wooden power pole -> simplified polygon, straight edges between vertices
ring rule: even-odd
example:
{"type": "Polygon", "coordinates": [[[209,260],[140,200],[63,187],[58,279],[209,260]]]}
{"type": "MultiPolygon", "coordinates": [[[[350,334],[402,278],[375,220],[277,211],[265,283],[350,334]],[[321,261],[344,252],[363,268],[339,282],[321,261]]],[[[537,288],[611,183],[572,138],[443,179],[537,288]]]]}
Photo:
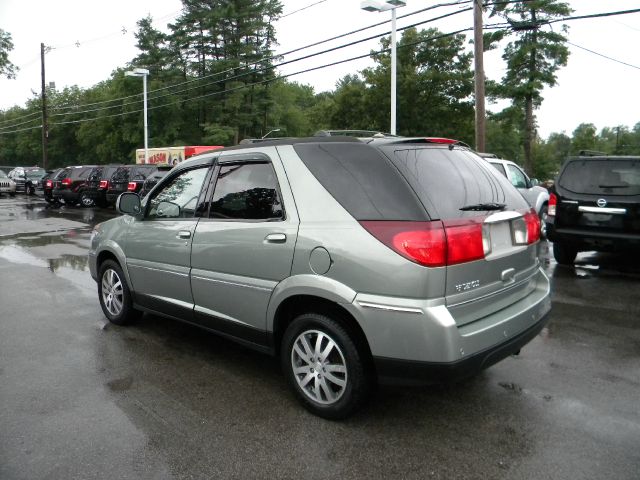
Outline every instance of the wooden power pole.
{"type": "Polygon", "coordinates": [[[482,6],[482,0],[474,0],[474,34],[475,94],[475,143],[476,151],[481,152],[485,152],[486,123],[485,104],[485,79],[483,63],[483,29],[482,6]]]}
{"type": "Polygon", "coordinates": [[[46,98],[45,75],[45,47],[44,43],[41,43],[41,91],[42,113],[42,168],[47,169],[48,144],[48,128],[47,117],[46,98]]]}

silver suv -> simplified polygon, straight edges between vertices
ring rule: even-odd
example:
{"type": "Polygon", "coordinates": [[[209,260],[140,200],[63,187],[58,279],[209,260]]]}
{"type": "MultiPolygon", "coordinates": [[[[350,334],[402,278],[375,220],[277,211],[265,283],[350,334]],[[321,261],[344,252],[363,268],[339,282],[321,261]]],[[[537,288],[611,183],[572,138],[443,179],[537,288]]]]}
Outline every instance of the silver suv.
{"type": "Polygon", "coordinates": [[[105,315],[113,323],[126,324],[145,311],[189,322],[280,358],[284,372],[299,400],[313,413],[332,420],[350,415],[368,397],[376,381],[427,383],[468,376],[516,352],[541,331],[550,310],[549,282],[536,257],[540,228],[538,216],[505,178],[469,149],[447,139],[366,139],[329,137],[273,141],[234,147],[198,156],[175,167],[142,201],[135,193],[122,193],[117,202],[118,211],[127,214],[98,225],[93,232],[89,259],[91,274],[98,284],[98,297],[105,315]]]}

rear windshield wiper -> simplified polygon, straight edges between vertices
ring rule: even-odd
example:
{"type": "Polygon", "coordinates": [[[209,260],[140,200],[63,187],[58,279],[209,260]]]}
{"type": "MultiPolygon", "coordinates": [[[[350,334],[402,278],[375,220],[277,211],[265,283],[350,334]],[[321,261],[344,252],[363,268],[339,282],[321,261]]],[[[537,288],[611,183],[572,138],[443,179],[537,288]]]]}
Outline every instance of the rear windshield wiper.
{"type": "Polygon", "coordinates": [[[467,205],[458,209],[464,211],[481,211],[500,210],[504,210],[507,204],[499,203],[478,203],[480,204],[467,205]]]}
{"type": "Polygon", "coordinates": [[[598,185],[599,188],[627,188],[630,186],[628,185],[598,185]]]}

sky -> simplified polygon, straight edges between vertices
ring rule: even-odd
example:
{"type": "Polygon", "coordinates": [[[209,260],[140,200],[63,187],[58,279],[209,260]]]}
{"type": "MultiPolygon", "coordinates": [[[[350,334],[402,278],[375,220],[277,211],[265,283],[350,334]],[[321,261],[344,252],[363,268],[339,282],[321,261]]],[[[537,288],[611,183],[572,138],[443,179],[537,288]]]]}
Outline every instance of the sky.
{"type": "MultiPolygon", "coordinates": [[[[107,79],[116,68],[122,67],[137,55],[134,33],[138,19],[151,15],[158,30],[168,31],[167,25],[180,14],[181,0],[62,0],[0,0],[0,28],[10,33],[14,44],[10,59],[20,70],[15,80],[0,78],[0,110],[22,105],[40,91],[40,42],[51,48],[46,57],[46,82],[54,82],[57,89],[75,85],[86,88],[107,79]]],[[[544,103],[536,112],[539,134],[544,138],[554,131],[569,134],[581,123],[594,123],[598,129],[623,125],[631,128],[640,121],[640,13],[620,16],[569,22],[570,59],[567,65],[557,73],[557,86],[543,90],[544,103]],[[586,49],[631,65],[624,65],[585,50],[586,49]]],[[[283,0],[284,16],[275,24],[278,43],[277,52],[282,53],[376,23],[389,21],[379,27],[286,56],[288,60],[390,30],[390,12],[367,12],[360,9],[360,0],[283,0]]],[[[288,79],[313,86],[316,92],[333,90],[337,81],[346,74],[355,73],[374,63],[368,58],[293,76],[288,79]]],[[[378,50],[378,40],[363,43],[281,67],[279,73],[288,74],[378,50]]],[[[639,8],[640,0],[568,0],[576,15],[581,15],[639,8]]],[[[472,12],[463,12],[452,17],[426,24],[447,32],[473,26],[472,12]]],[[[500,50],[485,54],[485,72],[488,79],[498,80],[506,73],[500,50]]],[[[398,28],[462,7],[447,7],[397,19],[398,28]]],[[[431,6],[451,0],[407,0],[407,6],[397,10],[398,17],[431,6]]],[[[505,104],[487,105],[488,110],[499,111],[505,104]]],[[[425,135],[433,135],[425,125],[425,135]]],[[[495,21],[485,18],[485,23],[495,21]]]]}

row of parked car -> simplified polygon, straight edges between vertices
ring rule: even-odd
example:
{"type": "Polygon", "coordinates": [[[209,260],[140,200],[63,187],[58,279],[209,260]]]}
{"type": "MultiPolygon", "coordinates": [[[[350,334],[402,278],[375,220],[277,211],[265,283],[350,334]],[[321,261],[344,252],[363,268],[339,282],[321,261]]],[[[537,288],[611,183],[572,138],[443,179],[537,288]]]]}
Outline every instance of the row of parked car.
{"type": "Polygon", "coordinates": [[[50,171],[37,167],[17,167],[10,171],[8,175],[0,175],[0,186],[7,182],[7,193],[14,196],[17,191],[31,196],[41,190],[45,200],[50,203],[63,203],[67,205],[76,205],[87,207],[97,206],[106,207],[114,205],[119,195],[126,191],[137,193],[142,196],[146,195],[153,187],[172,167],[168,165],[132,165],[111,164],[107,165],[87,165],[71,166],[50,171]],[[9,188],[9,183],[13,183],[13,189],[9,188]]]}

